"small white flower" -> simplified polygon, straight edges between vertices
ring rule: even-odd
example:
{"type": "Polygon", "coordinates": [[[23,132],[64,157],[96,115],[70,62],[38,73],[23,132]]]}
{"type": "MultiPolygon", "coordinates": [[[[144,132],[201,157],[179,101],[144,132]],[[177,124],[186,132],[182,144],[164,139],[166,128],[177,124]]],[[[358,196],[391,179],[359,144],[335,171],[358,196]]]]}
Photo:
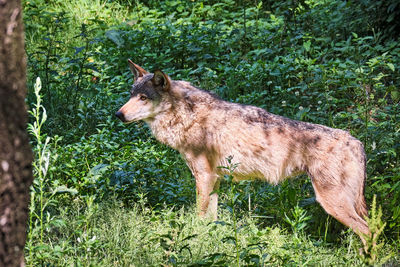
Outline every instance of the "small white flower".
{"type": "Polygon", "coordinates": [[[81,240],[78,236],[77,241],[79,244],[81,241],[81,240]]]}
{"type": "Polygon", "coordinates": [[[296,91],[295,94],[297,96],[299,96],[299,91],[296,91]]]}
{"type": "Polygon", "coordinates": [[[372,145],[372,150],[375,150],[376,148],[376,143],[377,142],[373,141],[371,147],[372,145]]]}
{"type": "Polygon", "coordinates": [[[282,106],[286,106],[286,101],[282,101],[282,106]]]}
{"type": "Polygon", "coordinates": [[[303,107],[301,106],[299,106],[299,110],[303,110],[303,107]]]}
{"type": "Polygon", "coordinates": [[[319,100],[318,103],[320,106],[322,103],[322,101],[319,100]]]}

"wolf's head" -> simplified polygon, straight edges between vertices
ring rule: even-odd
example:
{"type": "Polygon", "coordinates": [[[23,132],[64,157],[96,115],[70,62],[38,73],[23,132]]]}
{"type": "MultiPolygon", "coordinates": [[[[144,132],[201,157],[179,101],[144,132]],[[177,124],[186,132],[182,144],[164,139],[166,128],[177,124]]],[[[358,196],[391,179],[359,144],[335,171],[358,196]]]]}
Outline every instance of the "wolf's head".
{"type": "Polygon", "coordinates": [[[154,73],[150,73],[145,70],[130,60],[128,60],[130,68],[134,76],[134,83],[130,91],[130,100],[118,110],[115,115],[124,123],[129,123],[140,120],[150,121],[158,114],[170,108],[170,105],[168,101],[164,101],[167,96],[171,86],[171,79],[165,74],[159,70],[154,71],[154,73]]]}

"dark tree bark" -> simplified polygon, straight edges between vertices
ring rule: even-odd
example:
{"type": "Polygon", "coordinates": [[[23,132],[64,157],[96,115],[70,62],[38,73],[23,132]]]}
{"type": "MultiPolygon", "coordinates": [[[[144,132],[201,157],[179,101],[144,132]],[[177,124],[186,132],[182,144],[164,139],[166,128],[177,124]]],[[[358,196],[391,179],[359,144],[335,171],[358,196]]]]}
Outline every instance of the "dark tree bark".
{"type": "Polygon", "coordinates": [[[27,221],[28,215],[29,189],[33,179],[32,172],[32,154],[26,129],[27,123],[27,112],[25,104],[26,84],[26,61],[24,49],[24,36],[22,18],[21,0],[0,0],[0,266],[24,266],[24,249],[26,238],[27,221]]]}

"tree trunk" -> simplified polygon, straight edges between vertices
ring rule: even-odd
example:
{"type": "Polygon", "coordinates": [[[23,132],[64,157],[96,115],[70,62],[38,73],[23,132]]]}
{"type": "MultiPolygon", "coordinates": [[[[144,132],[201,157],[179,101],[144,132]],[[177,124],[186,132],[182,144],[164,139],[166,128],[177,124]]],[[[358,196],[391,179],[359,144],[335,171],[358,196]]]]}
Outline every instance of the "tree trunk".
{"type": "Polygon", "coordinates": [[[26,61],[24,49],[24,36],[22,18],[21,0],[0,0],[0,266],[24,266],[24,249],[26,238],[27,221],[28,215],[29,189],[33,179],[32,172],[32,154],[26,129],[27,123],[27,113],[25,104],[26,86],[26,61]]]}

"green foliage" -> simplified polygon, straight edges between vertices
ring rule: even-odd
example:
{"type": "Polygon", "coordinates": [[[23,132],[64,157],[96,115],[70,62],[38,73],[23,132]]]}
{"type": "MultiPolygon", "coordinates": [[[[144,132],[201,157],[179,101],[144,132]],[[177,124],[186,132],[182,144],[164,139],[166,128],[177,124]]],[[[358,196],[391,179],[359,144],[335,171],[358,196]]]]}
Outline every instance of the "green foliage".
{"type": "Polygon", "coordinates": [[[187,244],[188,240],[195,239],[199,234],[193,234],[185,236],[182,236],[184,227],[185,227],[185,222],[181,223],[173,218],[169,220],[170,229],[167,234],[161,234],[158,238],[161,246],[164,250],[167,264],[172,264],[172,266],[178,266],[184,264],[188,264],[192,262],[193,256],[189,244],[187,244]],[[186,257],[184,257],[184,250],[189,254],[189,259],[186,257]],[[185,258],[187,260],[181,260],[185,258]]]}
{"type": "Polygon", "coordinates": [[[386,225],[382,220],[382,211],[380,206],[377,210],[376,201],[376,196],[374,195],[370,212],[370,216],[366,219],[369,228],[371,232],[371,235],[363,235],[366,241],[365,248],[366,253],[364,259],[367,264],[372,265],[376,264],[380,258],[379,257],[379,253],[382,249],[384,245],[384,242],[378,242],[381,237],[384,229],[386,225]]]}
{"type": "Polygon", "coordinates": [[[396,38],[400,32],[400,23],[398,19],[400,12],[400,0],[375,1],[369,1],[364,0],[356,4],[369,13],[372,19],[370,23],[373,30],[377,31],[381,38],[386,39],[396,38]]]}
{"type": "MultiPolygon", "coordinates": [[[[235,211],[238,200],[240,194],[235,186],[237,185],[234,180],[233,174],[239,163],[234,164],[232,161],[233,157],[228,157],[226,160],[229,166],[221,166],[220,168],[226,170],[227,174],[224,175],[224,180],[228,183],[229,187],[229,191],[226,195],[227,200],[225,204],[229,211],[232,217],[232,224],[227,224],[231,226],[234,232],[234,236],[230,236],[224,239],[227,241],[232,241],[235,246],[236,254],[235,259],[236,257],[236,266],[239,267],[240,265],[240,255],[239,248],[240,246],[238,236],[239,229],[238,224],[238,220],[237,215],[235,211]]],[[[222,194],[222,191],[218,192],[222,194]]],[[[223,197],[223,194],[220,196],[223,197]]],[[[222,223],[226,224],[225,222],[222,223]]]]}
{"type": "MultiPolygon", "coordinates": [[[[399,250],[400,222],[400,103],[400,45],[391,25],[396,25],[396,1],[239,1],[226,0],[220,1],[90,1],[24,0],[24,11],[28,65],[28,104],[32,109],[30,131],[36,156],[35,167],[36,180],[32,188],[27,256],[28,265],[132,265],[145,266],[164,265],[227,266],[238,264],[251,266],[280,265],[363,265],[353,247],[356,237],[339,235],[345,228],[325,214],[316,202],[311,183],[305,176],[274,186],[259,182],[223,183],[221,224],[204,224],[190,215],[195,204],[194,181],[189,170],[176,152],[156,142],[143,122],[124,126],[112,118],[115,111],[128,99],[131,75],[126,63],[128,58],[149,70],[162,69],[174,79],[183,79],[232,101],[259,106],[279,115],[348,130],[364,143],[368,159],[366,189],[367,203],[375,196],[382,209],[381,221],[386,223],[383,233],[386,245],[380,255],[399,250]],[[42,77],[43,87],[40,94],[33,88],[36,77],[42,77]],[[372,21],[369,15],[376,10],[378,14],[372,21]],[[390,25],[386,31],[376,25],[390,25]],[[286,235],[286,227],[295,234],[286,235]]],[[[389,262],[395,264],[399,259],[396,253],[389,262]]]]}
{"type": "MultiPolygon", "coordinates": [[[[86,201],[75,201],[63,212],[57,217],[65,223],[53,226],[51,231],[47,234],[50,255],[43,262],[48,265],[63,266],[77,265],[82,266],[153,266],[166,265],[191,266],[236,266],[236,257],[232,257],[232,242],[227,242],[227,238],[234,235],[232,227],[224,224],[209,223],[198,219],[195,213],[195,209],[183,210],[164,209],[159,211],[145,209],[138,203],[128,207],[113,198],[113,202],[103,203],[91,208],[88,207],[86,201]]],[[[245,217],[239,221],[245,225],[239,232],[241,259],[242,266],[359,266],[366,266],[358,255],[358,250],[352,248],[357,238],[354,234],[343,237],[343,241],[336,245],[327,245],[322,242],[303,237],[297,238],[276,226],[270,227],[260,227],[259,220],[245,217]]],[[[232,223],[230,214],[225,209],[220,215],[220,220],[232,223]]],[[[388,255],[394,252],[390,246],[385,246],[382,251],[383,255],[388,255]]],[[[28,265],[37,266],[41,264],[36,257],[35,261],[29,260],[28,265]]]]}
{"type": "MultiPolygon", "coordinates": [[[[42,86],[40,78],[38,76],[34,87],[34,91],[36,98],[36,102],[33,109],[29,112],[33,117],[33,123],[28,124],[28,129],[33,139],[36,143],[33,148],[35,152],[36,160],[33,164],[35,179],[31,188],[29,214],[29,231],[27,241],[27,249],[29,252],[29,259],[33,259],[33,253],[35,253],[37,258],[42,260],[52,256],[48,253],[49,248],[44,237],[44,233],[50,230],[49,228],[58,224],[63,224],[63,220],[57,220],[51,213],[49,209],[52,206],[56,206],[58,202],[56,196],[57,194],[66,193],[77,194],[76,190],[60,185],[58,180],[52,182],[52,185],[48,180],[48,173],[50,164],[54,159],[50,146],[51,138],[42,132],[42,128],[47,118],[46,110],[42,105],[42,97],[40,93],[42,86]],[[34,235],[39,236],[36,241],[34,235]]],[[[56,146],[59,139],[55,138],[54,145],[56,146]]]]}
{"type": "Polygon", "coordinates": [[[306,211],[300,207],[299,206],[295,206],[293,212],[292,210],[291,215],[290,217],[285,214],[285,219],[287,223],[291,226],[292,230],[296,235],[301,232],[307,227],[307,223],[311,218],[311,216],[307,216],[306,211]]]}

